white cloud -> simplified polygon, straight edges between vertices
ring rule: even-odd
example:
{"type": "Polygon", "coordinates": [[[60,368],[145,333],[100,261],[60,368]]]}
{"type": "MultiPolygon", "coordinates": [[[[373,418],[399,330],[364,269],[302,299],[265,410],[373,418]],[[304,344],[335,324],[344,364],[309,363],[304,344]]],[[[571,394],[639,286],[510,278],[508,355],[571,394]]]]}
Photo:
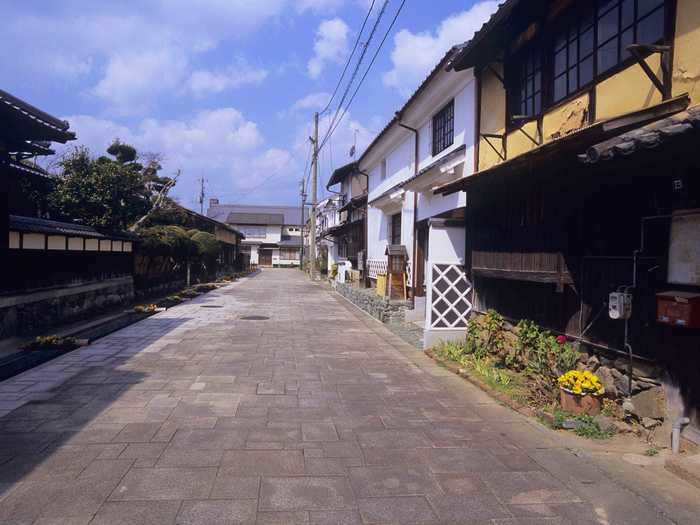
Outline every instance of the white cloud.
{"type": "Polygon", "coordinates": [[[171,91],[179,86],[187,67],[187,62],[184,56],[175,49],[162,48],[131,55],[115,55],[110,59],[105,71],[104,76],[93,89],[94,94],[107,101],[115,112],[121,114],[136,114],[144,112],[149,101],[162,92],[171,91]]]}
{"type": "Polygon", "coordinates": [[[394,47],[391,53],[392,69],[383,74],[383,81],[385,85],[395,88],[405,97],[409,96],[413,91],[425,78],[429,72],[452,46],[459,44],[470,39],[474,34],[498,7],[499,0],[486,0],[472,6],[469,10],[453,15],[442,21],[435,33],[431,32],[413,33],[406,29],[399,31],[394,37],[394,47]]]}
{"type": "Polygon", "coordinates": [[[345,0],[296,0],[295,5],[297,12],[302,13],[306,11],[319,12],[331,12],[340,8],[343,4],[345,0]]]}
{"type": "Polygon", "coordinates": [[[216,71],[201,69],[193,71],[187,81],[187,89],[197,97],[202,97],[209,94],[214,94],[246,85],[255,85],[261,83],[268,75],[268,71],[262,68],[258,68],[249,64],[243,59],[239,59],[236,63],[222,70],[216,71]]]}
{"type": "Polygon", "coordinates": [[[321,74],[324,68],[327,63],[341,63],[346,58],[348,51],[348,41],[349,27],[340,17],[322,21],[318,28],[314,45],[314,56],[308,61],[307,68],[310,77],[315,79],[321,74]]]}
{"type": "MultiPolygon", "coordinates": [[[[292,151],[267,146],[255,122],[249,120],[235,108],[226,107],[198,113],[190,119],[181,121],[177,120],[144,119],[132,127],[121,125],[111,120],[87,115],[64,116],[78,136],[77,144],[86,145],[94,156],[103,154],[110,143],[117,138],[136,147],[138,151],[160,153],[163,157],[164,174],[170,174],[182,168],[182,176],[174,192],[185,205],[192,205],[191,198],[198,177],[205,176],[210,182],[210,194],[230,200],[241,192],[260,185],[261,180],[277,172],[273,180],[251,193],[250,199],[259,202],[288,202],[297,190],[296,180],[299,176],[299,169],[292,151]]],[[[59,155],[74,146],[70,142],[67,146],[57,145],[59,155]]]]}
{"type": "Polygon", "coordinates": [[[301,98],[292,104],[287,113],[296,113],[294,112],[314,109],[323,109],[331,98],[331,94],[324,91],[321,91],[317,93],[311,93],[302,98],[301,98]]]}

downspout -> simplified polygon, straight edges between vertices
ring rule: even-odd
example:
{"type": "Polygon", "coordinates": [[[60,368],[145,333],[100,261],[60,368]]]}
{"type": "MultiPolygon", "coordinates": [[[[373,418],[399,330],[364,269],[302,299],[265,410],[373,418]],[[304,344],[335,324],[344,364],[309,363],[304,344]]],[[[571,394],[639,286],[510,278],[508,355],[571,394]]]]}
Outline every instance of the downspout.
{"type": "MultiPolygon", "coordinates": [[[[363,260],[364,283],[366,288],[370,287],[370,280],[368,276],[368,268],[367,264],[368,258],[368,213],[369,203],[367,202],[365,206],[365,215],[363,220],[364,224],[364,235],[363,244],[364,262],[363,260]]],[[[369,196],[369,174],[366,172],[359,169],[359,162],[358,160],[357,169],[357,173],[364,176],[366,179],[365,195],[369,196]]]]}
{"type": "MultiPolygon", "coordinates": [[[[413,256],[412,287],[413,291],[412,295],[412,299],[415,307],[416,284],[417,278],[417,237],[416,233],[417,217],[417,192],[414,191],[413,228],[413,256]]],[[[419,156],[419,133],[418,129],[409,126],[401,122],[402,115],[401,112],[396,112],[395,116],[397,120],[397,125],[414,133],[414,176],[418,174],[419,156]]]]}

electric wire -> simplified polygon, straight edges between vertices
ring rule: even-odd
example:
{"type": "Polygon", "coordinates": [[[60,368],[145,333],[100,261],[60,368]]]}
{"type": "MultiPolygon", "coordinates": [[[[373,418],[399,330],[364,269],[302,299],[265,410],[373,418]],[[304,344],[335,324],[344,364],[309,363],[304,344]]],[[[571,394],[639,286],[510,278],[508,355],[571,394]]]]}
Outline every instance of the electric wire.
{"type": "Polygon", "coordinates": [[[325,107],[320,111],[320,115],[326,112],[330,107],[340,87],[357,48],[359,44],[367,22],[372,12],[376,0],[372,0],[371,4],[362,24],[358,34],[351,52],[345,64],[344,68],[331,97],[325,107]]]}
{"type": "Polygon", "coordinates": [[[327,140],[335,131],[341,122],[355,98],[359,90],[376,60],[379,53],[391,31],[406,1],[407,0],[402,0],[402,1],[397,10],[392,21],[384,35],[369,65],[347,104],[334,128],[328,131],[325,137],[318,148],[322,148],[327,140]]]}

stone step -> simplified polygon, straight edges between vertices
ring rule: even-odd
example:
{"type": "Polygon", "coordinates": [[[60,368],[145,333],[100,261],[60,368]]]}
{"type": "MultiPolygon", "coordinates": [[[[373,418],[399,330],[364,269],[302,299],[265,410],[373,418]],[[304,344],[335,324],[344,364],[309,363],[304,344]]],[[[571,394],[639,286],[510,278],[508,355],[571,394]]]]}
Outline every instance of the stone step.
{"type": "Polygon", "coordinates": [[[679,455],[668,458],[665,462],[665,469],[687,482],[700,489],[700,455],[693,455],[689,456],[683,455],[679,455]]]}

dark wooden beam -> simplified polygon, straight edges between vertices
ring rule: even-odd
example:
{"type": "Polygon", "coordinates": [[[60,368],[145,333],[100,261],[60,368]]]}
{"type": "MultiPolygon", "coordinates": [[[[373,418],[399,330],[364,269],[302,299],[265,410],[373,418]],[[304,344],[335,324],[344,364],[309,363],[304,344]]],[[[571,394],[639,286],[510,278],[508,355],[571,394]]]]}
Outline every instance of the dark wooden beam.
{"type": "Polygon", "coordinates": [[[626,47],[657,89],[665,100],[671,97],[671,88],[670,83],[658,78],[656,74],[647,63],[642,53],[657,53],[661,54],[661,61],[663,76],[664,79],[668,78],[668,71],[669,57],[671,50],[671,46],[651,45],[633,44],[626,47]]]}

